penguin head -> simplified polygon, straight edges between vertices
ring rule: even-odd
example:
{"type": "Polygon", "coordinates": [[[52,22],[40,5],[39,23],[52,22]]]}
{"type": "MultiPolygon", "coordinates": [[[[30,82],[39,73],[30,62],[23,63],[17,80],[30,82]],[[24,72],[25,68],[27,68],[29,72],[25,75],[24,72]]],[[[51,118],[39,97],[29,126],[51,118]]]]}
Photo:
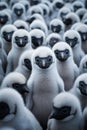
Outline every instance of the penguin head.
{"type": "Polygon", "coordinates": [[[50,30],[55,33],[63,34],[65,28],[64,24],[61,20],[57,19],[53,19],[50,23],[50,30]]]}
{"type": "Polygon", "coordinates": [[[20,94],[16,91],[10,88],[3,88],[5,89],[1,89],[0,94],[0,121],[3,122],[9,122],[15,119],[16,116],[19,116],[19,113],[21,113],[21,109],[24,109],[21,107],[24,107],[24,103],[22,98],[20,94]]]}
{"type": "Polygon", "coordinates": [[[39,20],[34,20],[30,25],[30,30],[36,29],[40,29],[44,32],[47,37],[48,33],[48,29],[45,23],[46,22],[42,22],[44,21],[37,19],[39,20]]]}
{"type": "Polygon", "coordinates": [[[72,5],[73,5],[74,12],[76,12],[78,9],[83,8],[84,8],[84,6],[83,2],[79,1],[75,1],[75,3],[74,1],[72,5]]]}
{"type": "Polygon", "coordinates": [[[24,5],[26,12],[27,12],[30,7],[30,5],[28,1],[27,0],[23,1],[25,0],[23,0],[19,1],[19,2],[24,5]]]}
{"type": "Polygon", "coordinates": [[[29,31],[29,27],[27,23],[28,22],[26,22],[22,20],[17,20],[14,22],[14,26],[15,25],[17,29],[24,29],[28,31],[29,31]]]}
{"type": "Polygon", "coordinates": [[[1,3],[0,1],[0,10],[3,10],[8,8],[8,4],[7,3],[2,1],[1,3]]]}
{"type": "Polygon", "coordinates": [[[64,38],[63,38],[65,42],[69,44],[71,47],[73,49],[79,46],[81,46],[81,38],[78,32],[74,30],[69,30],[64,33],[64,38]]]}
{"type": "Polygon", "coordinates": [[[12,88],[19,92],[23,98],[24,100],[25,95],[29,92],[27,87],[26,84],[26,78],[24,77],[25,76],[20,73],[16,72],[11,72],[11,73],[7,75],[4,79],[2,83],[1,88],[12,88]]]}
{"type": "Polygon", "coordinates": [[[80,34],[82,42],[85,42],[87,39],[87,25],[83,24],[82,24],[78,26],[74,29],[80,34]]]}
{"type": "Polygon", "coordinates": [[[52,119],[54,119],[58,121],[66,122],[67,124],[67,121],[71,121],[75,119],[73,118],[76,118],[79,114],[80,116],[81,110],[81,108],[79,100],[73,95],[69,93],[65,92],[64,92],[62,93],[61,93],[54,98],[53,103],[53,109],[51,113],[49,118],[52,119]]]}
{"type": "Polygon", "coordinates": [[[49,16],[49,11],[50,11],[48,6],[46,4],[42,3],[39,4],[39,5],[42,9],[44,18],[46,17],[44,16],[49,16]]]}
{"type": "Polygon", "coordinates": [[[35,29],[31,30],[29,34],[30,34],[31,41],[31,45],[33,49],[35,49],[40,46],[43,46],[45,43],[45,35],[43,31],[39,29],[35,29]]]}
{"type": "Polygon", "coordinates": [[[34,52],[32,56],[32,68],[35,68],[41,70],[48,70],[54,68],[54,65],[56,61],[55,56],[51,49],[47,47],[38,47],[34,52]]]}
{"type": "Polygon", "coordinates": [[[82,74],[78,77],[77,78],[75,81],[74,86],[75,91],[80,95],[85,96],[87,96],[87,74],[85,73],[83,74],[82,74]]]}
{"type": "Polygon", "coordinates": [[[67,62],[69,60],[73,59],[73,55],[71,47],[65,42],[59,42],[55,44],[52,49],[57,59],[57,61],[62,62],[67,62]]]}
{"type": "Polygon", "coordinates": [[[0,25],[3,26],[6,24],[10,24],[11,22],[11,17],[9,13],[7,11],[3,10],[1,11],[0,12],[0,25]]]}
{"type": "Polygon", "coordinates": [[[77,10],[76,13],[79,17],[80,19],[81,20],[82,20],[84,15],[87,11],[85,8],[81,8],[77,10]]]}
{"type": "Polygon", "coordinates": [[[13,15],[14,14],[16,15],[14,16],[20,17],[24,15],[25,15],[25,8],[23,4],[19,3],[15,3],[12,8],[13,15]]]}
{"type": "Polygon", "coordinates": [[[81,73],[87,73],[87,55],[86,55],[81,59],[80,64],[80,69],[81,73]]]}
{"type": "Polygon", "coordinates": [[[53,8],[54,9],[58,10],[62,8],[64,5],[64,4],[63,0],[54,0],[52,4],[53,8]]]}
{"type": "Polygon", "coordinates": [[[10,24],[6,24],[8,25],[4,25],[1,29],[1,35],[4,40],[8,42],[11,42],[12,40],[12,36],[13,34],[17,29],[14,25],[10,24]]]}
{"type": "Polygon", "coordinates": [[[30,39],[28,31],[27,31],[24,29],[17,29],[19,30],[15,31],[12,37],[12,46],[14,46],[18,48],[22,48],[21,49],[23,48],[30,47],[30,39]]]}
{"type": "Polygon", "coordinates": [[[61,36],[57,33],[52,33],[48,35],[46,41],[46,45],[50,47],[51,48],[58,42],[62,41],[62,40],[61,36]]]}
{"type": "Polygon", "coordinates": [[[31,58],[34,51],[35,50],[30,50],[23,52],[20,57],[19,62],[19,66],[23,68],[22,69],[26,70],[27,71],[32,71],[32,69],[31,58]]]}

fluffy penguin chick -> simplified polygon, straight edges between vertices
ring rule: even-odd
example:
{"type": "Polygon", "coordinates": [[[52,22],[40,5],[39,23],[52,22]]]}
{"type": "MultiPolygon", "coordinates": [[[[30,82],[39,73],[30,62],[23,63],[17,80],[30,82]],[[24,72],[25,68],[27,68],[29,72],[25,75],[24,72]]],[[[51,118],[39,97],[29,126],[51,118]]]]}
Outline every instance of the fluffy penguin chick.
{"type": "Polygon", "coordinates": [[[10,24],[6,24],[8,25],[4,25],[1,29],[1,36],[3,40],[3,47],[6,53],[7,55],[11,49],[12,45],[11,42],[12,44],[12,36],[13,34],[17,29],[14,25],[10,24]]]}
{"type": "Polygon", "coordinates": [[[32,72],[29,80],[28,81],[27,85],[29,89],[30,93],[28,101],[30,100],[31,102],[30,107],[29,107],[33,113],[39,121],[43,127],[45,130],[46,128],[48,117],[51,111],[52,105],[52,101],[55,96],[59,93],[63,91],[64,91],[64,84],[62,80],[58,74],[56,66],[56,59],[54,54],[50,48],[46,47],[38,47],[34,52],[32,58],[32,72]],[[43,53],[44,52],[46,53],[43,53]]]}
{"type": "Polygon", "coordinates": [[[12,71],[15,71],[13,70],[17,67],[20,56],[24,51],[30,49],[30,39],[28,31],[27,31],[23,29],[18,29],[20,30],[15,31],[12,37],[12,48],[9,53],[7,57],[7,63],[8,61],[7,66],[6,74],[7,73],[8,73],[12,71]]]}
{"type": "Polygon", "coordinates": [[[16,91],[10,88],[3,88],[5,89],[1,89],[0,94],[0,127],[6,127],[4,126],[11,127],[12,127],[17,130],[42,130],[42,128],[40,126],[38,122],[34,116],[25,106],[22,98],[20,94],[16,91]]]}
{"type": "Polygon", "coordinates": [[[31,58],[34,51],[32,50],[28,50],[24,52],[23,53],[20,57],[18,65],[16,69],[15,70],[15,71],[23,74],[26,78],[27,79],[29,79],[30,76],[32,71],[31,58]]]}
{"type": "Polygon", "coordinates": [[[73,52],[73,55],[75,63],[79,66],[81,60],[84,55],[85,55],[81,47],[81,38],[78,32],[74,30],[69,30],[64,33],[64,38],[63,36],[64,41],[68,43],[71,47],[73,52]],[[79,52],[79,53],[78,54],[78,52],[79,52]]]}
{"type": "Polygon", "coordinates": [[[69,91],[79,98],[80,102],[81,102],[82,110],[86,107],[87,103],[87,74],[86,73],[81,75],[75,80],[75,82],[72,89],[69,91]]]}
{"type": "Polygon", "coordinates": [[[18,91],[22,96],[24,100],[24,101],[26,105],[26,98],[28,94],[28,92],[29,92],[27,87],[26,86],[26,78],[21,74],[17,72],[12,72],[10,73],[6,76],[5,77],[1,85],[1,88],[12,88],[18,91]]]}
{"type": "Polygon", "coordinates": [[[80,74],[87,73],[87,55],[85,55],[82,59],[80,63],[79,70],[80,74]]]}
{"type": "Polygon", "coordinates": [[[38,29],[34,29],[32,30],[31,30],[29,34],[30,34],[31,45],[33,49],[35,49],[40,46],[44,46],[45,45],[45,41],[46,37],[44,32],[42,30],[38,29]]]}
{"type": "Polygon", "coordinates": [[[53,109],[50,115],[48,122],[48,129],[46,130],[72,130],[74,129],[79,130],[83,130],[81,129],[82,127],[82,113],[80,103],[78,99],[73,95],[69,93],[63,92],[65,93],[62,93],[56,96],[53,101],[53,109]]]}
{"type": "Polygon", "coordinates": [[[65,90],[69,90],[72,86],[75,80],[79,73],[79,70],[76,64],[74,63],[72,51],[71,47],[65,42],[58,42],[60,43],[56,43],[53,48],[54,49],[52,49],[55,54],[57,61],[57,68],[60,75],[64,81],[65,85],[65,90]]]}

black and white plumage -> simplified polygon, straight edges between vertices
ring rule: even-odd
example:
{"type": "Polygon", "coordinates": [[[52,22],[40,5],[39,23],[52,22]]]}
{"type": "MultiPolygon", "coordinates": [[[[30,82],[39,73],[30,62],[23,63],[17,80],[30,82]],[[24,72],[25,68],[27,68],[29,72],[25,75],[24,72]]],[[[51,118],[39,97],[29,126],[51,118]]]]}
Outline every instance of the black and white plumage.
{"type": "Polygon", "coordinates": [[[20,19],[25,20],[25,15],[26,17],[25,12],[25,6],[23,4],[19,3],[15,3],[12,8],[12,21],[14,22],[16,20],[20,19]]]}
{"type": "Polygon", "coordinates": [[[46,38],[45,34],[42,30],[38,29],[34,29],[30,31],[29,34],[30,36],[31,46],[34,50],[35,49],[40,46],[45,46],[46,44],[45,40],[46,38]]]}
{"type": "Polygon", "coordinates": [[[28,23],[22,20],[17,20],[14,22],[14,26],[15,25],[17,29],[24,29],[28,31],[29,31],[29,28],[28,23]]]}
{"type": "Polygon", "coordinates": [[[80,74],[87,73],[87,55],[85,55],[81,60],[80,64],[79,69],[80,74]]]}
{"type": "Polygon", "coordinates": [[[80,1],[76,0],[78,1],[73,2],[72,5],[74,9],[74,13],[75,12],[80,9],[83,8],[84,8],[84,3],[80,1]]]}
{"type": "Polygon", "coordinates": [[[86,45],[87,41],[87,25],[83,24],[82,24],[78,26],[74,29],[78,32],[79,32],[80,36],[81,36],[82,44],[82,48],[85,53],[87,53],[87,43],[86,45]]]}
{"type": "MultiPolygon", "coordinates": [[[[83,18],[84,14],[87,13],[87,10],[85,8],[81,8],[77,10],[76,13],[79,17],[81,21],[83,18]]],[[[83,22],[84,21],[82,21],[82,22],[83,22]]]]}
{"type": "Polygon", "coordinates": [[[20,94],[16,91],[10,88],[6,89],[8,88],[5,88],[1,90],[0,93],[0,114],[1,112],[0,117],[0,127],[6,127],[4,126],[12,127],[17,130],[42,130],[42,129],[38,122],[34,116],[25,106],[22,98],[20,94]]]}
{"type": "Polygon", "coordinates": [[[25,6],[26,14],[29,8],[30,8],[30,4],[28,0],[20,0],[19,2],[25,6]]]}
{"type": "Polygon", "coordinates": [[[15,31],[12,37],[12,48],[9,53],[7,57],[7,62],[8,62],[7,64],[7,68],[6,73],[8,73],[12,71],[15,71],[13,70],[17,67],[20,56],[24,51],[30,49],[31,48],[30,41],[29,32],[23,29],[18,29],[20,30],[15,31]]]}
{"type": "Polygon", "coordinates": [[[33,54],[34,50],[28,50],[24,52],[22,53],[24,54],[21,54],[17,68],[16,67],[15,71],[23,74],[26,78],[26,79],[30,79],[29,78],[31,74],[32,70],[31,58],[33,54]]]}
{"type": "Polygon", "coordinates": [[[3,10],[8,8],[8,4],[6,2],[2,1],[1,3],[0,1],[0,10],[3,10]]]}
{"type": "Polygon", "coordinates": [[[12,22],[10,13],[4,10],[0,11],[0,30],[1,28],[2,27],[6,24],[11,24],[12,22]]]}
{"type": "Polygon", "coordinates": [[[47,130],[73,130],[75,128],[77,130],[82,130],[82,115],[81,106],[79,100],[73,95],[69,93],[63,92],[65,93],[62,93],[56,96],[53,101],[53,108],[51,113],[49,117],[48,123],[48,127],[47,130]]]}
{"type": "Polygon", "coordinates": [[[55,44],[52,49],[55,54],[57,62],[57,69],[64,82],[65,86],[65,89],[66,91],[72,88],[72,86],[75,80],[79,74],[79,70],[73,59],[73,53],[71,47],[65,42],[59,42],[55,44]]]}
{"type": "Polygon", "coordinates": [[[58,42],[62,41],[62,39],[61,35],[60,35],[57,33],[52,33],[48,35],[46,39],[46,45],[51,48],[58,42]]]}
{"type": "Polygon", "coordinates": [[[28,101],[29,100],[31,102],[29,107],[33,113],[39,121],[45,130],[46,128],[48,117],[51,111],[52,105],[52,101],[55,96],[59,93],[63,91],[64,91],[64,85],[63,81],[60,77],[57,71],[56,64],[56,59],[54,54],[50,48],[46,47],[38,47],[34,52],[32,56],[32,72],[30,77],[27,83],[27,85],[29,89],[30,93],[28,101]],[[46,53],[43,53],[44,52],[46,53]]]}
{"type": "Polygon", "coordinates": [[[64,41],[68,43],[71,47],[73,52],[73,55],[75,63],[79,66],[81,60],[84,55],[85,55],[82,49],[82,44],[80,35],[77,31],[73,30],[69,30],[64,33],[64,38],[63,36],[64,41]],[[79,53],[78,54],[78,52],[79,52],[79,53]]]}
{"type": "Polygon", "coordinates": [[[77,96],[80,101],[82,109],[83,111],[84,109],[87,105],[87,73],[83,73],[85,74],[81,74],[81,75],[76,78],[78,79],[76,79],[72,89],[69,91],[76,96],[77,96]]]}
{"type": "Polygon", "coordinates": [[[40,29],[44,32],[47,37],[48,33],[48,29],[46,23],[41,20],[37,19],[39,20],[34,20],[30,25],[30,30],[36,29],[40,29]]]}
{"type": "Polygon", "coordinates": [[[9,51],[11,50],[12,44],[12,36],[13,34],[17,29],[14,25],[10,24],[6,24],[8,25],[4,25],[1,29],[1,35],[3,42],[3,47],[7,55],[8,55],[9,51]]]}

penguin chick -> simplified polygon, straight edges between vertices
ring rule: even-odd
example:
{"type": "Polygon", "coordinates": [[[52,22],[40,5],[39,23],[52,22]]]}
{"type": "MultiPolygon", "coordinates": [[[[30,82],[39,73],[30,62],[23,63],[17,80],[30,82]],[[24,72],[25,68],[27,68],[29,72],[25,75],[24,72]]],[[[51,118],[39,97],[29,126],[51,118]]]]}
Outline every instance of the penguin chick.
{"type": "Polygon", "coordinates": [[[17,20],[14,22],[14,26],[15,25],[17,29],[24,29],[28,31],[29,31],[29,27],[27,23],[28,22],[26,22],[22,20],[17,20]]]}
{"type": "Polygon", "coordinates": [[[12,22],[10,13],[6,12],[8,11],[3,10],[1,11],[0,12],[0,29],[6,24],[11,24],[12,22]]]}
{"type": "Polygon", "coordinates": [[[30,4],[28,0],[24,0],[26,1],[22,0],[20,1],[19,2],[24,5],[26,12],[26,14],[29,8],[30,8],[30,4]]]}
{"type": "Polygon", "coordinates": [[[64,23],[59,19],[56,18],[54,19],[50,22],[50,28],[51,32],[57,33],[61,35],[62,36],[63,36],[65,28],[64,23]]]}
{"type": "Polygon", "coordinates": [[[6,74],[7,74],[12,71],[14,71],[18,64],[19,59],[21,54],[26,50],[30,49],[31,45],[30,44],[30,39],[28,31],[27,31],[23,29],[18,29],[20,30],[15,31],[12,37],[12,48],[9,53],[7,57],[7,67],[6,74]]]}
{"type": "Polygon", "coordinates": [[[51,48],[58,42],[62,41],[62,40],[61,36],[57,33],[52,33],[48,35],[46,39],[46,45],[51,48]]]}
{"type": "Polygon", "coordinates": [[[15,3],[12,8],[12,18],[13,22],[19,19],[24,20],[25,20],[25,8],[23,4],[19,3],[15,3]]]}
{"type": "Polygon", "coordinates": [[[45,23],[43,22],[41,21],[43,20],[34,20],[30,25],[30,30],[36,29],[40,29],[44,32],[47,37],[48,34],[48,29],[45,23]]]}
{"type": "Polygon", "coordinates": [[[45,45],[45,41],[46,37],[44,32],[42,30],[38,29],[34,29],[30,31],[29,36],[30,34],[31,45],[33,49],[35,49],[40,46],[44,46],[45,45]]]}
{"type": "Polygon", "coordinates": [[[0,58],[2,63],[2,67],[5,74],[6,71],[7,63],[7,56],[4,50],[3,45],[4,44],[2,38],[0,36],[0,58]]]}
{"type": "Polygon", "coordinates": [[[80,74],[87,73],[87,55],[85,55],[81,60],[80,64],[79,69],[80,74]]]}
{"type": "Polygon", "coordinates": [[[10,24],[6,24],[8,25],[4,25],[1,29],[1,36],[3,40],[3,47],[7,55],[8,55],[8,54],[12,47],[12,36],[13,34],[17,29],[14,25],[10,24]]]}
{"type": "Polygon", "coordinates": [[[71,47],[65,42],[58,42],[60,43],[56,43],[53,47],[52,49],[56,57],[57,61],[57,69],[65,84],[65,89],[66,91],[70,89],[72,86],[76,78],[79,74],[79,70],[73,59],[73,55],[71,47]]]}
{"type": "Polygon", "coordinates": [[[82,44],[82,48],[85,53],[87,53],[87,43],[86,45],[87,41],[87,25],[83,24],[81,24],[74,29],[78,32],[79,32],[80,36],[81,36],[82,44]]]}
{"type": "Polygon", "coordinates": [[[22,53],[24,54],[21,54],[17,68],[16,67],[15,71],[23,74],[26,78],[28,80],[30,76],[32,71],[31,58],[34,51],[32,50],[28,50],[26,51],[22,53]]]}
{"type": "Polygon", "coordinates": [[[84,15],[87,11],[85,8],[81,8],[77,10],[76,13],[79,17],[80,19],[81,20],[82,20],[84,15]]]}
{"type": "Polygon", "coordinates": [[[42,129],[38,122],[34,116],[25,106],[23,100],[21,96],[18,92],[13,89],[9,88],[3,88],[5,89],[1,89],[0,94],[0,127],[11,127],[17,130],[42,130],[42,129]]]}
{"type": "Polygon", "coordinates": [[[25,76],[18,72],[12,72],[10,73],[6,76],[5,77],[1,85],[1,88],[12,88],[16,90],[20,93],[24,100],[24,101],[26,105],[26,97],[28,93],[29,92],[27,87],[26,86],[26,78],[24,77],[25,76]]]}
{"type": "Polygon", "coordinates": [[[72,25],[78,22],[80,22],[80,18],[79,17],[76,13],[72,12],[71,12],[67,14],[65,18],[64,22],[66,29],[66,30],[70,29],[72,25]]]}
{"type": "Polygon", "coordinates": [[[83,74],[82,74],[79,76],[77,78],[74,83],[73,88],[69,91],[76,96],[77,96],[80,101],[82,109],[82,110],[86,107],[87,103],[87,74],[85,73],[83,74]]]}
{"type": "Polygon", "coordinates": [[[84,3],[80,1],[76,1],[72,3],[72,4],[74,11],[75,12],[80,9],[83,8],[84,8],[84,3]]]}
{"type": "Polygon", "coordinates": [[[84,55],[85,55],[81,47],[81,39],[80,35],[77,31],[73,30],[69,30],[65,32],[63,37],[64,41],[70,45],[72,49],[75,63],[79,66],[81,60],[84,55]],[[79,53],[78,54],[78,52],[79,52],[79,53]]]}
{"type": "Polygon", "coordinates": [[[32,63],[32,72],[30,77],[27,83],[28,88],[30,93],[28,101],[30,101],[29,107],[33,113],[39,121],[43,128],[46,129],[46,128],[48,117],[51,111],[52,105],[52,101],[55,96],[59,93],[63,91],[64,91],[64,84],[57,71],[56,64],[56,59],[54,54],[50,48],[46,47],[38,47],[34,52],[31,59],[32,63]],[[46,53],[43,53],[44,52],[46,53]]]}
{"type": "Polygon", "coordinates": [[[2,1],[1,3],[0,1],[0,11],[8,8],[8,4],[7,3],[2,1]]]}
{"type": "Polygon", "coordinates": [[[48,129],[46,130],[72,130],[74,129],[79,130],[83,130],[80,128],[84,127],[82,125],[82,115],[81,106],[79,100],[73,95],[69,93],[63,92],[65,93],[62,93],[56,96],[53,101],[53,108],[51,113],[49,117],[48,124],[48,129]]]}

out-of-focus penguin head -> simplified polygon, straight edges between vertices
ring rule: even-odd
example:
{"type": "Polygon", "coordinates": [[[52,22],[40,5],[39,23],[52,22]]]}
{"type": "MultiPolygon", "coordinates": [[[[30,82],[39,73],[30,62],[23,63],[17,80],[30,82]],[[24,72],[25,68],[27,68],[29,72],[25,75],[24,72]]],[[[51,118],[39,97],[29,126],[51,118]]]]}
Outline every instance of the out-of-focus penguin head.
{"type": "Polygon", "coordinates": [[[52,49],[57,59],[57,61],[62,62],[66,62],[70,59],[73,59],[73,55],[71,47],[65,42],[59,42],[55,44],[52,49]]]}
{"type": "Polygon", "coordinates": [[[0,2],[0,10],[3,10],[8,8],[8,4],[5,2],[0,2]]]}
{"type": "Polygon", "coordinates": [[[52,4],[53,8],[54,9],[58,10],[62,8],[64,5],[64,4],[63,0],[54,0],[52,4]]]}
{"type": "Polygon", "coordinates": [[[82,3],[82,2],[78,0],[78,1],[73,2],[73,5],[72,3],[74,10],[75,13],[78,9],[83,8],[84,8],[84,3],[82,3]]]}
{"type": "Polygon", "coordinates": [[[87,14],[87,10],[85,8],[81,8],[77,10],[76,13],[79,17],[81,21],[82,20],[84,15],[85,15],[86,12],[87,14]]]}
{"type": "Polygon", "coordinates": [[[18,1],[25,6],[25,7],[26,13],[30,7],[29,1],[25,0],[20,0],[22,1],[18,1]]]}

